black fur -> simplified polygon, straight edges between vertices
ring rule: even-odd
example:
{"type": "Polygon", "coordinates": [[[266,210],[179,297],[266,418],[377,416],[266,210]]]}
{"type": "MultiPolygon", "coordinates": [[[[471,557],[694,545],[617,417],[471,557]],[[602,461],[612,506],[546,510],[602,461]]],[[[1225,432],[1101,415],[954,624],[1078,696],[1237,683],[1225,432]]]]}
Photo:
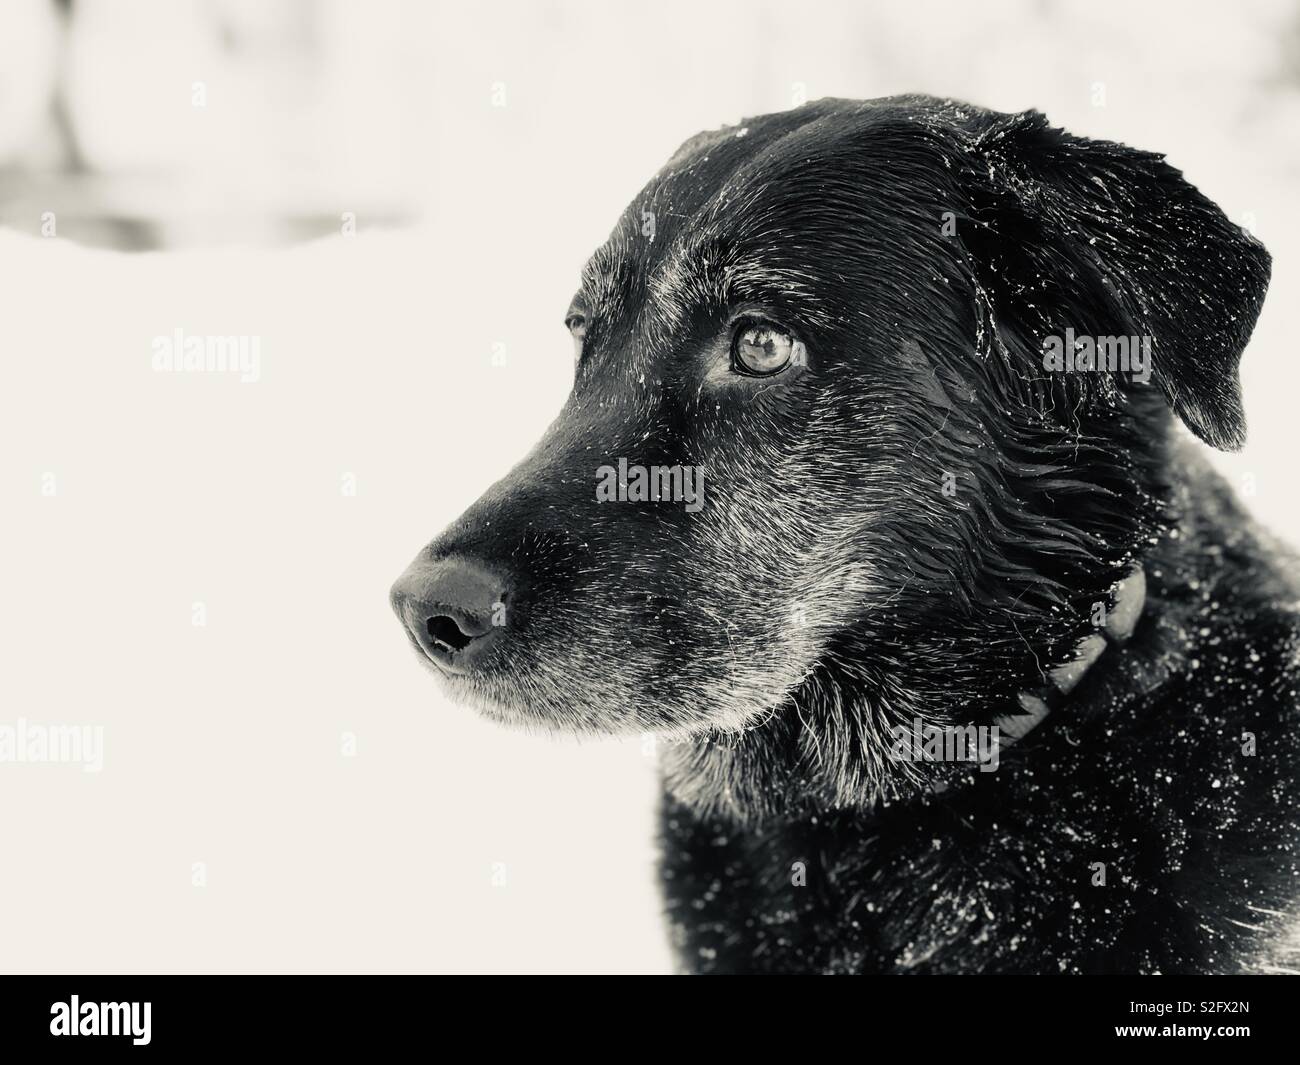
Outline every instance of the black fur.
{"type": "Polygon", "coordinates": [[[1236,365],[1260,310],[1269,274],[1268,254],[1156,155],[1053,130],[1039,113],[1008,115],[921,96],[862,102],[826,100],[690,139],[639,195],[588,267],[575,306],[586,324],[572,398],[536,451],[417,559],[414,572],[457,556],[479,559],[512,586],[510,624],[470,673],[447,679],[456,692],[510,723],[603,732],[653,729],[664,738],[663,844],[668,909],[685,967],[700,971],[1195,972],[1290,968],[1297,895],[1296,595],[1285,553],[1255,529],[1193,447],[1178,443],[1169,409],[1210,445],[1237,448],[1245,436],[1236,365]],[[1090,613],[1135,560],[1147,572],[1148,606],[1130,643],[1109,651],[1048,721],[1004,755],[999,771],[889,759],[893,726],[989,724],[1017,712],[1016,693],[1037,685],[1092,629],[1090,613]],[[697,514],[662,503],[598,504],[592,492],[596,467],[617,460],[703,466],[707,503],[697,514]],[[1042,339],[1070,328],[1077,334],[1152,336],[1154,378],[1044,370],[1042,339]],[[735,312],[747,308],[794,331],[807,345],[807,363],[771,379],[737,376],[726,366],[735,312]]]}

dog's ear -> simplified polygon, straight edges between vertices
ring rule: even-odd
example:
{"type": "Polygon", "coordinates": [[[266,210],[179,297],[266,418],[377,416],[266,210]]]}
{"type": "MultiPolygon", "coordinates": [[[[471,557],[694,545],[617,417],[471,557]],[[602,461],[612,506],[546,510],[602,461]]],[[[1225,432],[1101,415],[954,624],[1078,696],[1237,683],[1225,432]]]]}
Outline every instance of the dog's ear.
{"type": "Polygon", "coordinates": [[[1065,287],[1084,284],[1100,287],[1086,301],[1108,298],[1120,311],[1120,319],[1151,338],[1152,370],[1173,410],[1199,438],[1220,449],[1235,450],[1245,442],[1245,423],[1237,367],[1263,303],[1270,274],[1270,257],[1261,244],[1226,216],[1160,156],[1116,143],[1077,137],[1049,125],[1043,114],[1032,111],[1014,115],[988,113],[971,132],[980,181],[992,182],[997,199],[1011,198],[1048,247],[1038,249],[1038,270],[1056,247],[1068,277],[1056,281],[1065,287]]]}

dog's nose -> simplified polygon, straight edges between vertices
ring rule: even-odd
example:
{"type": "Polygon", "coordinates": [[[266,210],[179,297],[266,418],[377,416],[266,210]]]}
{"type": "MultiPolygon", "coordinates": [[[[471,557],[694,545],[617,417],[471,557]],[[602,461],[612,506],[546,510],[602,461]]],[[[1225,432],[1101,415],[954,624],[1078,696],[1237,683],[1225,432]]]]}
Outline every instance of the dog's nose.
{"type": "Polygon", "coordinates": [[[450,673],[466,673],[471,671],[505,626],[509,589],[507,584],[474,559],[452,555],[436,562],[415,561],[396,581],[389,595],[393,608],[417,645],[436,665],[450,673]]]}

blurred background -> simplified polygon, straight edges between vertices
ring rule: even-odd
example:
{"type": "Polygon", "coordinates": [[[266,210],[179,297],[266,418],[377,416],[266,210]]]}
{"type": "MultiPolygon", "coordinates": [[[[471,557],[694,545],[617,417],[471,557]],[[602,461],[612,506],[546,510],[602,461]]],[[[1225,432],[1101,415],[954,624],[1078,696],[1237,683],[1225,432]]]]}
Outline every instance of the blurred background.
{"type": "Polygon", "coordinates": [[[0,338],[8,381],[0,394],[0,472],[6,499],[0,626],[0,720],[104,725],[104,770],[0,764],[0,804],[8,813],[0,869],[8,909],[0,968],[23,971],[664,971],[669,967],[653,874],[654,749],[649,741],[582,743],[506,733],[443,701],[411,656],[385,601],[388,586],[416,551],[527,450],[568,392],[572,354],[561,321],[582,264],[644,182],[689,134],[826,95],[867,97],[919,90],[1009,111],[1037,107],[1070,130],[1160,151],[1274,253],[1274,285],[1242,367],[1251,436],[1245,452],[1216,459],[1261,518],[1300,541],[1294,474],[1296,194],[1300,183],[1300,5],[1290,0],[1211,3],[1020,0],[993,2],[509,2],[462,4],[385,0],[9,0],[0,9],[0,338]],[[152,339],[175,331],[259,338],[259,381],[152,372],[152,339]]]}

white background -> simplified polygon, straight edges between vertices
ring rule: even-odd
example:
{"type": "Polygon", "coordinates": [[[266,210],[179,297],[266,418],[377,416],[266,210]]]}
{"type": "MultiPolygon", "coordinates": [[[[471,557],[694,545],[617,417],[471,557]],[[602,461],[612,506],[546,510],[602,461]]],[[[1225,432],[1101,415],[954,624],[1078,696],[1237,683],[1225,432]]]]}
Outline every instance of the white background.
{"type": "Polygon", "coordinates": [[[940,3],[89,3],[62,38],[46,4],[14,0],[0,21],[0,354],[0,475],[4,504],[0,581],[0,721],[104,725],[105,768],[0,764],[1,969],[25,971],[667,971],[669,964],[653,871],[654,760],[639,742],[586,743],[507,733],[444,701],[412,657],[385,596],[408,559],[530,446],[568,391],[572,349],[560,323],[582,263],[635,192],[688,134],[810,98],[926,91],[1009,111],[1035,106],[1072,130],[1163,151],[1236,220],[1250,223],[1276,257],[1272,292],[1243,368],[1251,443],[1221,464],[1264,518],[1292,539],[1300,530],[1294,487],[1296,175],[1300,160],[1300,15],[1292,3],[940,3]],[[151,372],[151,339],[174,330],[261,336],[261,381],[151,372]],[[78,244],[113,210],[151,217],[167,251],[132,255],[78,244]],[[85,168],[71,177],[49,117],[51,93],[61,83],[85,168]],[[359,232],[286,246],[286,216],[305,213],[327,234],[348,211],[359,232]],[[44,209],[60,218],[57,238],[37,237],[44,209]],[[192,106],[193,82],[205,83],[206,107],[192,106]],[[343,733],[356,735],[357,756],[342,756],[343,733]],[[192,885],[193,862],[205,863],[206,887],[192,885]]]}

